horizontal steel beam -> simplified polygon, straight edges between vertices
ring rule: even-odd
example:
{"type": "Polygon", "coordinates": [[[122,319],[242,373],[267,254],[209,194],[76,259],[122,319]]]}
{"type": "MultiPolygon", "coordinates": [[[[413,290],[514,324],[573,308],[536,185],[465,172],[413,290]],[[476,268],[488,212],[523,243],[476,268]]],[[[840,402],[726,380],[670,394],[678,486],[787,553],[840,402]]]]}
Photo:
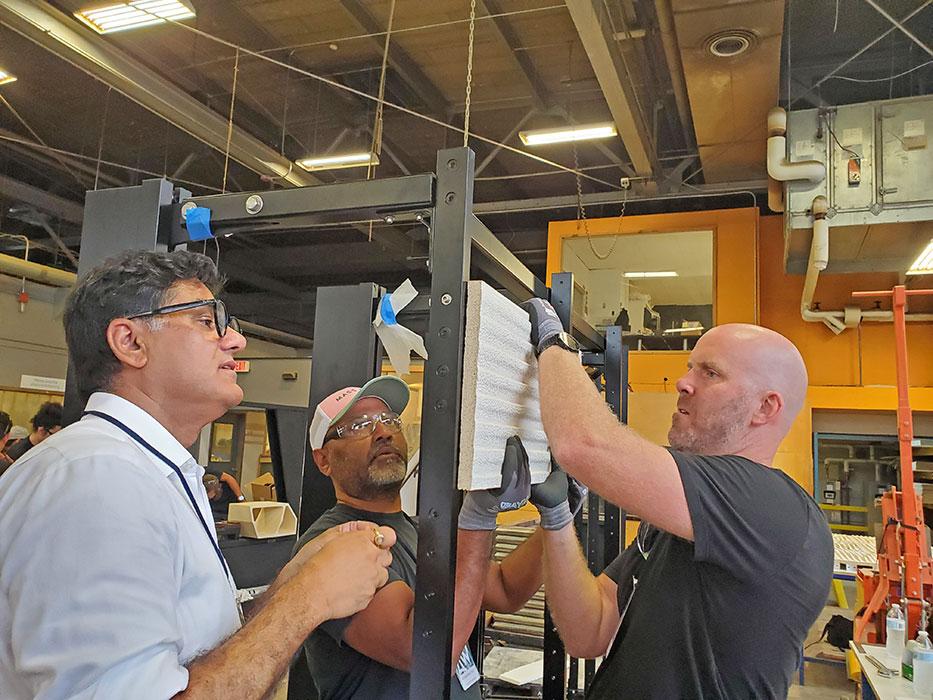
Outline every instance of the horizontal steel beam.
{"type": "Polygon", "coordinates": [[[393,214],[426,210],[434,206],[434,175],[419,175],[253,193],[234,193],[187,198],[181,202],[182,209],[190,204],[211,209],[211,227],[215,235],[223,235],[228,228],[242,229],[244,225],[261,229],[292,230],[322,222],[349,221],[367,219],[381,219],[393,214]]]}
{"type": "Polygon", "coordinates": [[[547,286],[540,280],[496,237],[488,229],[475,215],[469,215],[466,220],[467,232],[472,238],[474,251],[480,253],[471,258],[472,262],[508,291],[518,302],[523,301],[532,296],[547,297],[547,286]]]}
{"type": "MultiPolygon", "coordinates": [[[[651,201],[675,199],[690,199],[699,197],[724,196],[750,191],[761,193],[767,190],[767,183],[764,179],[731,183],[721,183],[714,186],[699,186],[666,195],[638,196],[617,191],[583,194],[583,203],[588,206],[606,204],[619,204],[624,200],[629,203],[637,201],[651,201]]],[[[557,196],[484,202],[474,204],[473,209],[474,214],[492,214],[525,211],[567,208],[575,208],[579,205],[577,195],[561,195],[557,196]]]]}

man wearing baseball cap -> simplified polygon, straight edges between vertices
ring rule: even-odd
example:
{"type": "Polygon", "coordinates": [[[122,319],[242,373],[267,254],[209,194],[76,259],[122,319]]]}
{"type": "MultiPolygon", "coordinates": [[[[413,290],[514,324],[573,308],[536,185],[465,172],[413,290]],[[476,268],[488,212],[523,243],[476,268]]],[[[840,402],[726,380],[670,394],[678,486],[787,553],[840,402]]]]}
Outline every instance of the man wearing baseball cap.
{"type": "MultiPolygon", "coordinates": [[[[392,527],[397,535],[388,581],[366,608],[352,616],[325,623],[304,642],[309,666],[321,699],[408,700],[411,657],[418,525],[401,510],[400,489],[406,477],[407,446],[400,417],[410,399],[407,385],[395,376],[381,376],[360,387],[347,387],[331,394],[317,406],[310,430],[310,441],[316,466],[333,481],[338,504],[323,514],[299,540],[298,548],[332,527],[350,521],[367,521],[392,527]]],[[[507,441],[500,488],[466,493],[459,517],[452,662],[458,668],[451,682],[451,698],[480,698],[479,676],[466,644],[481,607],[502,613],[518,610],[542,584],[541,537],[537,532],[499,564],[489,561],[498,512],[520,508],[528,500],[531,484],[527,455],[517,435],[507,441]]]]}

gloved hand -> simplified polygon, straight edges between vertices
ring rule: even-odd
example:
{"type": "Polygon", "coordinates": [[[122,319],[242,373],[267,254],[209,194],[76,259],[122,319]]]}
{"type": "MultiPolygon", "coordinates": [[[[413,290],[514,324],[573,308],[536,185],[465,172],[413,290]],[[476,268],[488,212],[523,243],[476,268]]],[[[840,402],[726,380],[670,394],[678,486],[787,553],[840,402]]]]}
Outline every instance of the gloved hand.
{"type": "Polygon", "coordinates": [[[509,438],[506,444],[505,455],[502,467],[502,486],[495,488],[467,492],[458,519],[458,528],[468,530],[495,530],[497,513],[518,509],[526,504],[530,493],[531,481],[530,469],[527,454],[518,435],[509,438]]]}
{"type": "Polygon", "coordinates": [[[547,301],[537,298],[532,298],[522,303],[521,307],[529,313],[531,324],[531,342],[535,349],[536,356],[540,353],[543,343],[553,337],[563,332],[564,328],[552,305],[547,301]]]}
{"type": "Polygon", "coordinates": [[[544,482],[532,486],[530,500],[537,508],[541,517],[541,527],[546,530],[559,530],[571,523],[581,508],[588,492],[588,488],[565,473],[556,463],[552,461],[552,471],[544,482]]]}

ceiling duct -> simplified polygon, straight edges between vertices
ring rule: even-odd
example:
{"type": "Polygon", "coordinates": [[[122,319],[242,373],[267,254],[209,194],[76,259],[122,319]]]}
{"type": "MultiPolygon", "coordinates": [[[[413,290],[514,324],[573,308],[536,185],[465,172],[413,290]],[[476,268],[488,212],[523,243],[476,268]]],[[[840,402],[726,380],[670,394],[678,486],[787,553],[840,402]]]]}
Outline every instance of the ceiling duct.
{"type": "Polygon", "coordinates": [[[785,0],[752,0],[712,3],[707,0],[658,0],[671,5],[704,177],[707,183],[762,178],[765,172],[766,121],[768,110],[778,102],[779,88],[778,73],[774,67],[780,65],[785,0]]]}

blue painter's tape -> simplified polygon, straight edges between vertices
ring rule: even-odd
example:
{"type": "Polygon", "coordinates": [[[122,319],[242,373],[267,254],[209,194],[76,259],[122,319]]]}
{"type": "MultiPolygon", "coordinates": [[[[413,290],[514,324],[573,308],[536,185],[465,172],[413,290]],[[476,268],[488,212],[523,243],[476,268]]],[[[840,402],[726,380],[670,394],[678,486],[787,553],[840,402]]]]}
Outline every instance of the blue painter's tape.
{"type": "Polygon", "coordinates": [[[211,209],[203,207],[195,207],[187,211],[185,215],[187,228],[190,240],[195,241],[202,241],[207,239],[214,238],[210,226],[211,209]]]}
{"type": "Polygon", "coordinates": [[[382,318],[385,325],[389,326],[397,324],[396,316],[391,304],[391,293],[387,293],[382,297],[380,309],[382,318]]]}

